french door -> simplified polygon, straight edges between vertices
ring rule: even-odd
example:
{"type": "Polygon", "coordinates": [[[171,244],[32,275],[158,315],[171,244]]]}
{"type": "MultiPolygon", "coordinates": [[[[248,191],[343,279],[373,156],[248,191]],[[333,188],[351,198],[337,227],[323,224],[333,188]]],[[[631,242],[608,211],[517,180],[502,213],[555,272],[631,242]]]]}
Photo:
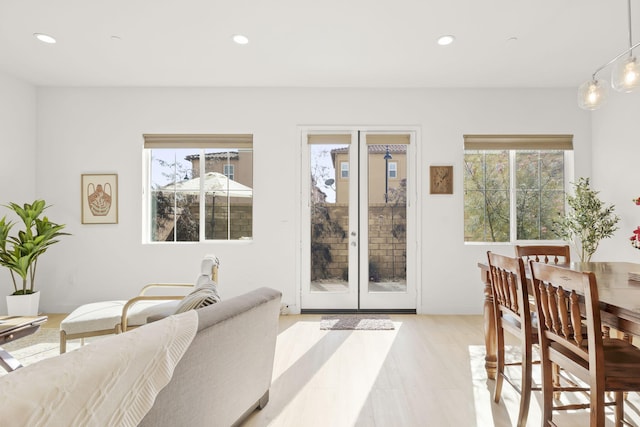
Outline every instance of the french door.
{"type": "Polygon", "coordinates": [[[334,131],[306,129],[302,133],[302,171],[301,306],[302,310],[416,310],[417,217],[415,200],[416,188],[415,148],[416,132],[411,130],[350,130],[334,131]]]}

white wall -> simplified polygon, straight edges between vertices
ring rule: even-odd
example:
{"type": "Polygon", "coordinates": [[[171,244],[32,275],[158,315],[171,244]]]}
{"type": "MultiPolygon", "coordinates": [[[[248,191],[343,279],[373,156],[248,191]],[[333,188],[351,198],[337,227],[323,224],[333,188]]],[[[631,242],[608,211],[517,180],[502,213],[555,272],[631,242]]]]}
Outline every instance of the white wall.
{"type": "MultiPolygon", "coordinates": [[[[0,72],[0,205],[4,205],[10,202],[32,202],[36,196],[36,178],[34,164],[36,153],[36,91],[35,87],[0,72]]],[[[0,272],[0,295],[8,294],[13,292],[9,271],[3,268],[0,272]]],[[[13,220],[18,219],[11,216],[6,208],[0,206],[0,218],[6,215],[13,220]]],[[[6,303],[3,296],[0,300],[0,313],[6,313],[6,303]]]]}
{"type": "Polygon", "coordinates": [[[593,113],[593,187],[598,190],[603,201],[615,205],[616,212],[621,218],[619,229],[611,239],[604,240],[593,259],[606,261],[610,260],[640,262],[640,251],[630,246],[629,238],[640,224],[640,206],[636,206],[631,200],[640,197],[640,93],[621,94],[611,90],[609,101],[593,113]]]}
{"type": "MultiPolygon", "coordinates": [[[[33,162],[36,150],[36,89],[32,86],[0,72],[0,150],[2,161],[0,165],[0,204],[5,204],[10,201],[33,201],[36,188],[36,180],[33,162]]],[[[5,215],[4,208],[0,212],[0,217],[5,215]]]]}
{"type": "Polygon", "coordinates": [[[65,223],[73,235],[51,249],[40,265],[41,306],[47,312],[65,312],[92,300],[127,298],[144,284],[153,281],[193,281],[202,255],[215,252],[221,259],[221,291],[226,298],[265,284],[283,290],[285,301],[293,305],[299,281],[295,270],[299,235],[298,171],[300,161],[297,125],[408,125],[421,127],[422,208],[422,284],[422,313],[481,313],[483,295],[476,263],[485,259],[487,248],[512,254],[510,246],[465,245],[463,241],[462,135],[466,133],[574,133],[578,176],[590,174],[591,156],[590,114],[576,108],[574,90],[295,89],[189,88],[184,89],[122,88],[43,88],[38,90],[38,148],[36,156],[38,194],[54,205],[49,211],[52,220],[65,223]],[[234,133],[254,133],[255,165],[254,242],[163,245],[141,245],[142,133],[234,133]],[[119,175],[119,225],[80,225],[80,173],[114,173],[119,175]],[[454,196],[428,196],[428,168],[430,164],[454,164],[454,196]]]}

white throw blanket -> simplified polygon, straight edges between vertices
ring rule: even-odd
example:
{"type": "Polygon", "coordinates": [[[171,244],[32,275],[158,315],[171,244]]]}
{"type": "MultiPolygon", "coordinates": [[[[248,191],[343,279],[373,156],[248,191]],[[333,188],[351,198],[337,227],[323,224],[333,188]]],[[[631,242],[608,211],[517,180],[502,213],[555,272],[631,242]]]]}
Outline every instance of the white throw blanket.
{"type": "Polygon", "coordinates": [[[74,351],[21,368],[0,378],[0,423],[3,427],[16,426],[136,426],[150,409],[158,392],[170,381],[174,368],[191,343],[197,331],[198,319],[196,312],[192,310],[144,326],[128,332],[99,340],[74,351]]]}

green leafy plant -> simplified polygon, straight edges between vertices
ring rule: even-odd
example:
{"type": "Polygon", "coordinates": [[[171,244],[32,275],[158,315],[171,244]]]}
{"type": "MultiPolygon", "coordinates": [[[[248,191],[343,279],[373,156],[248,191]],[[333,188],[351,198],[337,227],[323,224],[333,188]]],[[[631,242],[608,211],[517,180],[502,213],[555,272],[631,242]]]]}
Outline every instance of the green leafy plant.
{"type": "Polygon", "coordinates": [[[580,177],[577,183],[573,183],[574,189],[574,195],[567,195],[568,212],[558,220],[553,222],[553,230],[559,237],[573,245],[579,255],[582,262],[589,262],[592,256],[596,251],[601,240],[612,236],[618,228],[616,225],[620,219],[614,212],[615,205],[606,206],[598,197],[598,192],[591,188],[588,178],[580,177]]]}
{"type": "Polygon", "coordinates": [[[11,274],[14,287],[13,295],[19,295],[30,294],[34,292],[34,284],[38,259],[50,246],[58,242],[57,237],[70,234],[61,231],[66,225],[53,223],[45,216],[41,217],[47,207],[44,200],[37,200],[30,204],[26,203],[22,206],[15,203],[11,203],[5,206],[13,211],[22,221],[24,228],[18,231],[17,235],[9,236],[11,229],[17,224],[6,220],[6,216],[0,220],[0,265],[8,268],[11,274]],[[22,285],[18,286],[17,276],[22,280],[22,285]]]}

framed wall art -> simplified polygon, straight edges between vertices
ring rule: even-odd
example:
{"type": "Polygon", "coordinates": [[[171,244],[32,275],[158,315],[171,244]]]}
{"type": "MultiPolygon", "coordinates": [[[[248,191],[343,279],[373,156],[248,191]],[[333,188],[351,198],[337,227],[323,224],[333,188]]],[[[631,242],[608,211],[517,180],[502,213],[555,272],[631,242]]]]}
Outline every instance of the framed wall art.
{"type": "Polygon", "coordinates": [[[118,183],[117,174],[81,174],[81,220],[82,224],[118,224],[118,183]]]}
{"type": "Polygon", "coordinates": [[[453,166],[430,166],[430,194],[453,194],[453,166]]]}

